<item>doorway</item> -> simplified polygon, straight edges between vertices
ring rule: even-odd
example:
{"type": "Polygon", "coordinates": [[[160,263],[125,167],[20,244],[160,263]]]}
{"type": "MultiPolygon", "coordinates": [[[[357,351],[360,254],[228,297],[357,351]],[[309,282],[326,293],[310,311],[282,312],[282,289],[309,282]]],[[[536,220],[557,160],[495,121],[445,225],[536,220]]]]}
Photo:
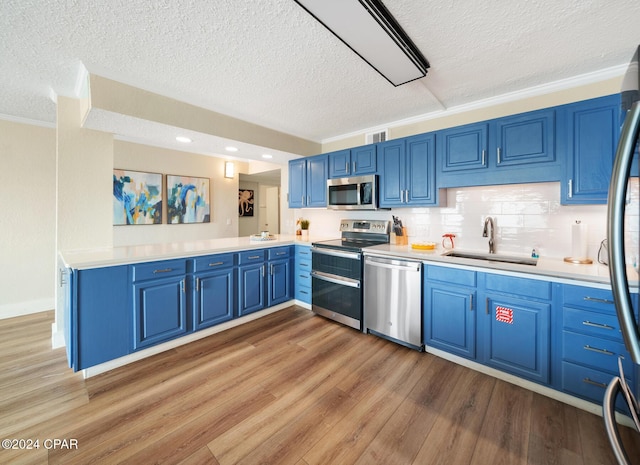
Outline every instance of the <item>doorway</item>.
{"type": "Polygon", "coordinates": [[[239,189],[252,191],[253,197],[253,215],[239,217],[239,236],[244,237],[259,233],[262,231],[269,231],[270,234],[280,234],[280,192],[281,176],[280,169],[254,174],[239,174],[239,189]]]}

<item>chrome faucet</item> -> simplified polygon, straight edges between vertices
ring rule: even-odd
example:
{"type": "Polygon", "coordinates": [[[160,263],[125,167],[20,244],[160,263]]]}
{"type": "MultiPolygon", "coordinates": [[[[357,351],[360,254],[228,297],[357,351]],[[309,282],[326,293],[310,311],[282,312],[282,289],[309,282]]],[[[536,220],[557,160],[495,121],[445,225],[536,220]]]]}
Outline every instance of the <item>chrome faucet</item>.
{"type": "Polygon", "coordinates": [[[495,226],[494,221],[492,217],[486,217],[484,222],[483,237],[489,237],[489,252],[490,254],[494,254],[495,252],[494,236],[495,232],[495,226]],[[491,227],[491,232],[489,236],[488,231],[488,223],[491,227]]]}

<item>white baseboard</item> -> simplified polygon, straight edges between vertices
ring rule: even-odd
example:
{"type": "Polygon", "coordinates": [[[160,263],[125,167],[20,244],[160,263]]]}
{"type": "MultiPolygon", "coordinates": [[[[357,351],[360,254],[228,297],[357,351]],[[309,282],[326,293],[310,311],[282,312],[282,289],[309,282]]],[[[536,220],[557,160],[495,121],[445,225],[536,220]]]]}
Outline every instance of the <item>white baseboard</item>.
{"type": "Polygon", "coordinates": [[[17,317],[45,311],[49,311],[55,309],[54,298],[42,299],[10,304],[0,305],[0,319],[4,319],[17,317]]]}

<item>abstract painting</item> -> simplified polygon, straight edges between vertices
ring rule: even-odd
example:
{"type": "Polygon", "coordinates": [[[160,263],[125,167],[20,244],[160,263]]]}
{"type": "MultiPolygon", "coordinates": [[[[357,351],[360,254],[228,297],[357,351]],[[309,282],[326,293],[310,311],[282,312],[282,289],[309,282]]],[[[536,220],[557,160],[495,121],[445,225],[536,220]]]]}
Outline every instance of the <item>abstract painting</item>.
{"type": "Polygon", "coordinates": [[[198,223],[206,223],[210,222],[210,200],[209,179],[205,178],[171,175],[167,175],[167,212],[169,224],[198,223]]]}
{"type": "Polygon", "coordinates": [[[142,172],[118,169],[113,169],[113,225],[122,225],[157,224],[162,224],[162,174],[142,172]]]}
{"type": "Polygon", "coordinates": [[[254,190],[246,189],[239,189],[239,217],[250,217],[254,216],[254,190]]]}

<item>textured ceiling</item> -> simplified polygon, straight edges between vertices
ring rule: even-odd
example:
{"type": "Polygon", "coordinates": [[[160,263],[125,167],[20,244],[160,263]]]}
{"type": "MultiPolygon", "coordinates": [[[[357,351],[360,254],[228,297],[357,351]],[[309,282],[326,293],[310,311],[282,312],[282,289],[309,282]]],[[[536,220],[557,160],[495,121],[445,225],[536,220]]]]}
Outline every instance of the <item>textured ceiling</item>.
{"type": "Polygon", "coordinates": [[[636,0],[536,0],[532,1],[384,0],[385,4],[432,65],[426,78],[394,88],[292,0],[232,0],[202,1],[136,0],[2,0],[0,7],[0,115],[51,123],[55,122],[55,105],[51,95],[77,96],[77,83],[82,65],[95,74],[290,134],[317,141],[413,117],[627,63],[640,42],[640,2],[636,0]]]}

